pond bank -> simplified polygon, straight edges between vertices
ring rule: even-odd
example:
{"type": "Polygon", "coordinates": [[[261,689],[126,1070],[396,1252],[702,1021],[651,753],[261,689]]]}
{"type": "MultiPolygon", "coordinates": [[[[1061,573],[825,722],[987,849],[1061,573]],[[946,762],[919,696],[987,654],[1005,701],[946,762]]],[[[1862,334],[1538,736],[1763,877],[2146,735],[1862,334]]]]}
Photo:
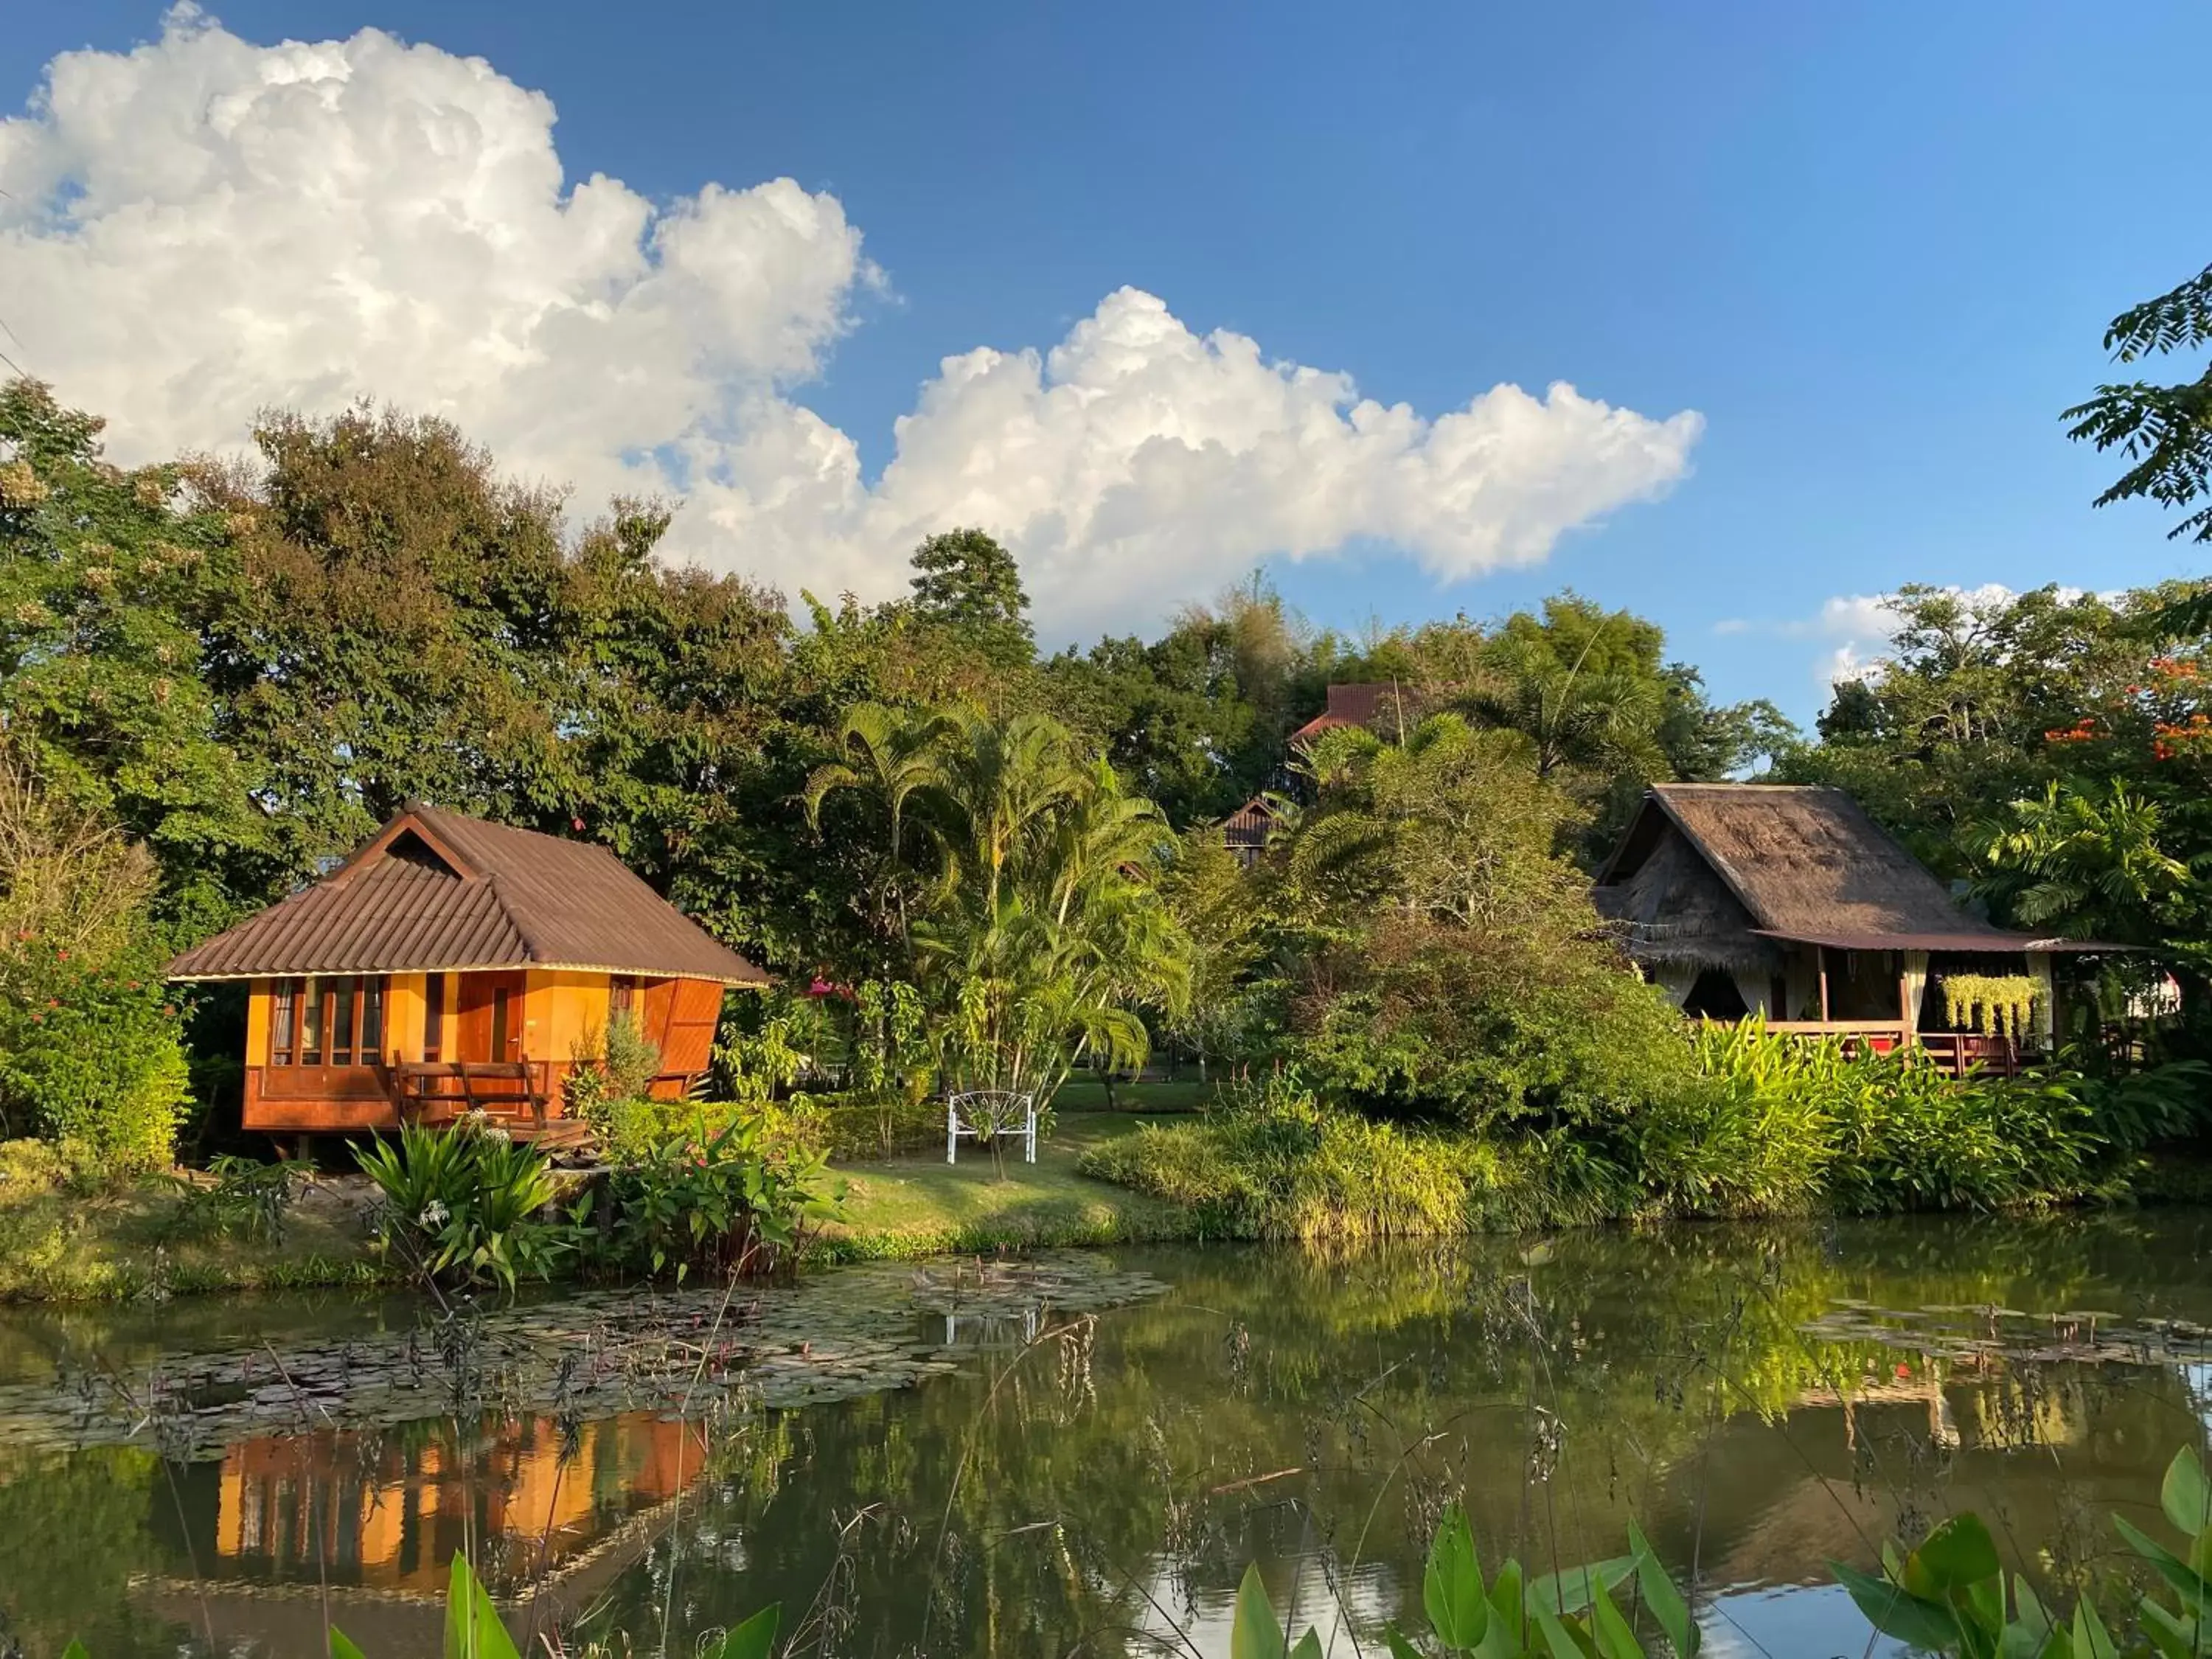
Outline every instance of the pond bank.
{"type": "MultiPolygon", "coordinates": [[[[169,1294],[394,1285],[407,1276],[376,1252],[366,1223],[367,1182],[347,1177],[317,1179],[286,1214],[282,1237],[274,1241],[191,1229],[182,1224],[187,1185],[162,1176],[112,1193],[76,1194],[24,1172],[0,1183],[0,1302],[116,1302],[169,1294]]],[[[808,1249],[807,1261],[822,1264],[1199,1238],[1199,1218],[1181,1206],[1078,1173],[1085,1152],[1158,1116],[1086,1111],[1063,1116],[1055,1134],[1040,1143],[1036,1165],[1011,1164],[1001,1180],[988,1153],[967,1146],[957,1167],[931,1155],[837,1166],[849,1187],[848,1222],[829,1228],[808,1249]]]]}
{"type": "MultiPolygon", "coordinates": [[[[1199,1121],[1194,1113],[1065,1112],[1033,1164],[1009,1164],[1002,1178],[987,1152],[966,1146],[954,1167],[935,1152],[834,1166],[848,1187],[846,1218],[811,1240],[804,1259],[814,1265],[1085,1247],[1200,1242],[1253,1237],[1215,1205],[1099,1178],[1085,1170],[1127,1164],[1128,1139],[1145,1125],[1199,1121]],[[1109,1146],[1124,1156],[1097,1156],[1109,1146]]],[[[376,1252],[365,1222],[366,1182],[347,1178],[321,1178],[289,1212],[280,1240],[198,1234],[179,1225],[185,1184],[163,1176],[115,1194],[77,1194],[16,1176],[0,1181],[0,1302],[111,1302],[200,1292],[394,1285],[407,1277],[376,1252]]],[[[2146,1206],[2212,1200],[2212,1163],[2166,1155],[2141,1162],[2125,1178],[2126,1200],[2146,1206]]],[[[1509,1232],[1621,1218],[1551,1213],[1542,1202],[1505,1202],[1514,1193],[1488,1171],[1499,1198],[1481,1231],[1509,1232]]]]}

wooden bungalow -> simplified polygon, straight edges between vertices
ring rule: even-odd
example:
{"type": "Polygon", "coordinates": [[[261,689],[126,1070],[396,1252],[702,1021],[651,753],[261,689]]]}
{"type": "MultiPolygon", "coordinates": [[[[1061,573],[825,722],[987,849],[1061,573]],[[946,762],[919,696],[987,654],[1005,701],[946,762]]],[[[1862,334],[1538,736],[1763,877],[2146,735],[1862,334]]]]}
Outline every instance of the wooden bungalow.
{"type": "Polygon", "coordinates": [[[243,1117],[246,1128],[301,1136],[382,1127],[478,1109],[506,1115],[523,1134],[574,1134],[562,1115],[561,1081],[615,1018],[628,1017],[660,1052],[654,1093],[676,1098],[706,1071],[725,989],[767,984],[767,975],[681,915],[603,847],[480,821],[418,805],[406,807],[331,875],[182,955],[168,969],[179,981],[244,981],[249,987],[243,1117]]]}
{"type": "Polygon", "coordinates": [[[1951,1066],[1976,1061],[2009,1068],[2022,1048],[2048,1044],[2053,1024],[2053,954],[2099,947],[2002,930],[1965,911],[1944,886],[1844,792],[1831,787],[1742,784],[1668,784],[1652,787],[1596,882],[1597,906],[1618,927],[1631,957],[1686,1013],[1727,1020],[1758,1014],[1778,1031],[1838,1036],[1881,1050],[1917,1042],[1951,1066]],[[2020,975],[2038,981],[2034,1026],[2023,1044],[1950,1029],[1941,986],[1947,975],[2020,975]]]}
{"type": "Polygon", "coordinates": [[[1266,794],[1253,797],[1221,823],[1225,847],[1242,866],[1249,868],[1262,858],[1278,822],[1277,808],[1266,794]]]}

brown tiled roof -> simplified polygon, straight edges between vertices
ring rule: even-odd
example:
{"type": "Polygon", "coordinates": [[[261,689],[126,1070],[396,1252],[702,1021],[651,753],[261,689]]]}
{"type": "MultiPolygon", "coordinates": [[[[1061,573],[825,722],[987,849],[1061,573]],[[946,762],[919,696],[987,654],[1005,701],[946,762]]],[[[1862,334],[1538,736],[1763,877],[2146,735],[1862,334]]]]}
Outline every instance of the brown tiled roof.
{"type": "Polygon", "coordinates": [[[1395,726],[1401,717],[1408,728],[1418,723],[1422,713],[1419,695],[1409,689],[1390,682],[1334,684],[1328,687],[1325,711],[1291,734],[1290,742],[1296,743],[1334,728],[1348,726],[1365,726],[1395,738],[1395,726]]]}
{"type": "Polygon", "coordinates": [[[1254,797],[1222,821],[1224,843],[1231,848],[1257,849],[1264,848],[1276,820],[1275,811],[1265,796],[1254,797]]]}
{"type": "Polygon", "coordinates": [[[411,972],[496,968],[563,968],[762,985],[768,976],[667,903],[605,847],[488,823],[416,805],[402,811],[333,874],[190,951],[170,964],[171,977],[191,980],[314,974],[411,972]]]}
{"type": "MultiPolygon", "coordinates": [[[[1963,911],[1945,887],[1844,792],[1829,787],[1724,783],[1655,785],[1633,824],[1598,879],[1600,890],[1627,887],[1663,842],[1668,823],[1679,830],[1748,915],[1751,933],[1851,949],[1911,949],[1996,952],[2064,947],[2063,943],[2001,930],[1963,911]]],[[[1638,918],[1658,924],[1680,918],[1638,918]]]]}

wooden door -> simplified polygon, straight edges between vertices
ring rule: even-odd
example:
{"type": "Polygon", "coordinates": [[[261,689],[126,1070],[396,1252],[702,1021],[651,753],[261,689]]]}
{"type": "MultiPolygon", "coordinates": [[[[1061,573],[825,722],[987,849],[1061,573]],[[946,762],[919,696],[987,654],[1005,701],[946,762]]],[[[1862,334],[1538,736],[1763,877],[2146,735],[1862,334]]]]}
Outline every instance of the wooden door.
{"type": "Polygon", "coordinates": [[[525,975],[519,973],[467,973],[459,976],[456,1059],[469,1062],[512,1061],[521,1058],[525,975]]]}

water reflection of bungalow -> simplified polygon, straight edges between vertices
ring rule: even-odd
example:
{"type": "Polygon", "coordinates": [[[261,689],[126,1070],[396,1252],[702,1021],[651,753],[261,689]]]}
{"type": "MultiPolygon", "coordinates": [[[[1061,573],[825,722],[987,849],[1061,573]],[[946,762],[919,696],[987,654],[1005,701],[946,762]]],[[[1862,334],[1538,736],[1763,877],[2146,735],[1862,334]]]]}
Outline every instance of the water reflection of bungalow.
{"type": "Polygon", "coordinates": [[[519,1133],[543,1133],[561,1113],[559,1081],[611,1018],[626,1016],[660,1049],[655,1092],[678,1097],[706,1069],[725,988],[765,984],[766,976],[668,904],[605,848],[410,805],[329,877],[184,954],[168,970],[175,980],[245,981],[249,987],[243,1121],[245,1128],[298,1134],[392,1127],[415,1115],[434,1121],[473,1105],[513,1115],[519,1133]]]}
{"type": "Polygon", "coordinates": [[[542,1417],[504,1423],[479,1443],[459,1449],[445,1434],[411,1444],[396,1434],[258,1437],[228,1449],[222,1461],[213,1528],[216,1575],[341,1585],[434,1598],[443,1595],[451,1558],[465,1546],[505,1592],[560,1572],[627,1517],[675,1496],[697,1476],[703,1459],[696,1429],[643,1413],[582,1425],[567,1449],[558,1424],[542,1417]]]}
{"type": "Polygon", "coordinates": [[[2052,1024],[2052,955],[2098,947],[2000,929],[1962,910],[1943,885],[1840,789],[1757,784],[1668,784],[1653,787],[1596,882],[1598,908],[1621,929],[1629,953],[1686,1012],[1725,1020],[1760,1014],[1773,1029],[1861,1041],[1879,1050],[1916,1042],[1949,1064],[1974,1060],[2008,1066],[2019,1057],[2009,1042],[1949,1030],[1940,988],[1946,975],[2025,975],[2039,982],[2034,1036],[2047,1042],[2052,1024]]]}

